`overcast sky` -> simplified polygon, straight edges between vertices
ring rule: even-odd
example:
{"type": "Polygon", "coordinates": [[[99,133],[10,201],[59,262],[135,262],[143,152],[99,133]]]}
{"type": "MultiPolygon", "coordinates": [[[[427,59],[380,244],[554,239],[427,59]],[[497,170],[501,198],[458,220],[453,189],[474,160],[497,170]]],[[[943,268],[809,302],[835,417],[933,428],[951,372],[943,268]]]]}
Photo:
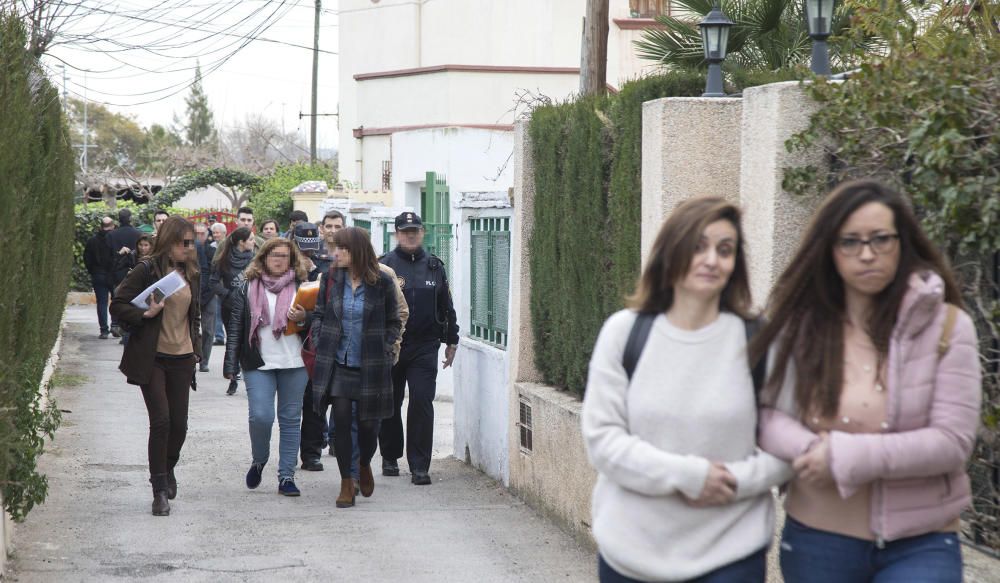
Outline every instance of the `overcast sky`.
{"type": "MultiPolygon", "coordinates": [[[[261,113],[292,131],[299,131],[308,143],[309,117],[299,118],[299,112],[310,113],[314,2],[310,0],[79,0],[77,14],[63,13],[56,44],[42,60],[56,85],[63,86],[62,62],[66,64],[66,89],[70,96],[82,98],[85,92],[90,101],[103,103],[113,110],[133,116],[142,125],[171,125],[175,114],[183,120],[196,62],[201,62],[203,85],[218,125],[229,126],[253,113],[261,113]]],[[[319,84],[319,113],[335,113],[337,105],[337,0],[324,1],[321,16],[319,84]]],[[[336,117],[318,117],[318,147],[337,148],[336,117]]]]}

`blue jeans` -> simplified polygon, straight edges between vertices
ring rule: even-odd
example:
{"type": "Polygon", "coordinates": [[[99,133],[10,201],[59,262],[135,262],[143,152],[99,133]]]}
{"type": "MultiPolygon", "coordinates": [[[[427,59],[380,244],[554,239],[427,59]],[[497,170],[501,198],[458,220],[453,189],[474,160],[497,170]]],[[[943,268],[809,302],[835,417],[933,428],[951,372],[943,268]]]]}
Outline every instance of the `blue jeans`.
{"type": "Polygon", "coordinates": [[[105,334],[109,333],[109,326],[108,322],[109,316],[109,307],[110,299],[113,289],[110,284],[110,280],[109,276],[97,275],[99,276],[92,276],[92,284],[96,298],[96,307],[98,316],[99,328],[101,334],[105,334]]]}
{"type": "Polygon", "coordinates": [[[786,583],[962,583],[963,569],[960,542],[956,533],[933,533],[887,542],[881,550],[874,542],[811,528],[788,516],[783,532],[780,556],[781,569],[786,583]]]}
{"type": "MultiPolygon", "coordinates": [[[[765,583],[767,563],[766,557],[767,547],[743,559],[738,560],[694,579],[689,580],[689,583],[765,583]]],[[[599,583],[643,583],[639,580],[620,574],[615,570],[599,555],[599,583]]]]}
{"type": "Polygon", "coordinates": [[[218,297],[217,297],[212,300],[215,304],[215,314],[216,318],[215,327],[215,340],[219,342],[225,342],[225,324],[223,321],[223,317],[221,313],[221,302],[218,297]]]}
{"type": "Polygon", "coordinates": [[[248,397],[249,411],[249,426],[253,463],[265,464],[269,457],[271,432],[275,417],[275,397],[277,394],[277,415],[280,433],[278,479],[294,477],[297,454],[299,448],[301,412],[304,392],[308,378],[304,367],[292,369],[282,369],[245,371],[245,383],[248,397]]]}
{"type": "MultiPolygon", "coordinates": [[[[357,404],[355,401],[352,405],[352,421],[350,429],[352,436],[351,476],[355,479],[359,479],[359,473],[360,451],[358,439],[357,410],[357,404]]],[[[334,444],[334,435],[335,429],[334,416],[331,409],[329,416],[328,433],[328,439],[330,444],[334,444]]]]}

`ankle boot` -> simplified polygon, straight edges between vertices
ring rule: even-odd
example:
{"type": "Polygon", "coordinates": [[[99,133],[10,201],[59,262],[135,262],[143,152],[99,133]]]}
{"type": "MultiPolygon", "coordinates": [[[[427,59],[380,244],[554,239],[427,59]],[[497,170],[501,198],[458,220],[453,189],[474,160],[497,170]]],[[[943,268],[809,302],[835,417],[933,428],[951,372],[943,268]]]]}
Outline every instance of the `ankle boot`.
{"type": "Polygon", "coordinates": [[[336,508],[349,508],[355,506],[355,497],[354,482],[352,478],[349,477],[341,480],[341,490],[339,495],[336,500],[336,508]]]}
{"type": "Polygon", "coordinates": [[[372,470],[370,465],[367,466],[361,465],[359,474],[360,480],[359,479],[360,492],[363,497],[370,497],[373,493],[375,486],[372,470]]]}
{"type": "Polygon", "coordinates": [[[167,498],[171,500],[175,499],[177,494],[177,483],[173,469],[170,469],[167,475],[167,498]]]}
{"type": "Polygon", "coordinates": [[[150,479],[153,491],[152,514],[155,516],[168,516],[170,512],[170,506],[168,500],[168,485],[167,478],[168,474],[153,474],[150,479]]]}

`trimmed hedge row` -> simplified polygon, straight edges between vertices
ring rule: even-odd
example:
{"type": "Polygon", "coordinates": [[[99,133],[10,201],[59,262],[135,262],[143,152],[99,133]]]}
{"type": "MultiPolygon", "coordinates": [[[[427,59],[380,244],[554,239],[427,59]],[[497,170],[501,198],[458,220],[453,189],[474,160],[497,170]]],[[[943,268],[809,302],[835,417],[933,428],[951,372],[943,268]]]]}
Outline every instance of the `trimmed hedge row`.
{"type": "Polygon", "coordinates": [[[582,394],[585,386],[587,367],[599,329],[607,316],[624,306],[624,297],[633,291],[640,270],[642,102],[664,97],[700,95],[704,89],[704,77],[701,73],[676,72],[626,83],[619,94],[608,97],[589,97],[565,104],[540,107],[533,112],[530,126],[535,174],[535,227],[530,245],[532,292],[531,307],[535,338],[536,361],[548,384],[582,394]]]}
{"type": "Polygon", "coordinates": [[[59,330],[71,274],[74,229],[73,200],[75,162],[57,91],[47,80],[41,67],[25,50],[27,34],[17,16],[5,13],[0,14],[0,135],[0,232],[5,234],[0,266],[5,286],[0,298],[0,445],[0,486],[4,508],[17,520],[22,520],[34,505],[44,500],[47,492],[47,479],[37,473],[36,463],[43,450],[45,436],[52,437],[60,417],[51,400],[43,409],[38,389],[44,367],[59,330]]]}

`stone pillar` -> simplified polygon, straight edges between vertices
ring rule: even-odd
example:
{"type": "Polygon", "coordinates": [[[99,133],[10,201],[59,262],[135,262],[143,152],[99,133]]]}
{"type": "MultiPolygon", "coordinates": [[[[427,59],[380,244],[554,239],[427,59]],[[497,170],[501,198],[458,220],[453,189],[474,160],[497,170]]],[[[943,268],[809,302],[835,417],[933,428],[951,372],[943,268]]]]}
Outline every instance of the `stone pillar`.
{"type": "Polygon", "coordinates": [[[699,196],[721,196],[736,203],[739,199],[740,175],[742,99],[736,98],[685,98],[660,99],[643,103],[642,168],[642,214],[641,247],[644,265],[649,251],[662,225],[676,206],[685,200],[699,196]]]}
{"type": "Polygon", "coordinates": [[[513,161],[513,206],[511,244],[511,260],[510,333],[508,349],[510,356],[510,378],[512,383],[523,382],[542,382],[542,376],[535,365],[533,345],[534,341],[530,307],[531,290],[530,273],[530,251],[529,247],[533,226],[533,208],[535,192],[532,153],[528,120],[516,123],[515,130],[513,161]]]}
{"type": "Polygon", "coordinates": [[[781,189],[784,168],[812,164],[822,168],[824,164],[821,147],[807,153],[786,151],[785,143],[790,137],[808,127],[810,115],[816,111],[817,104],[810,99],[797,81],[765,85],[746,89],[743,94],[742,127],[742,156],[740,184],[740,201],[744,211],[744,227],[751,278],[751,286],[755,305],[763,308],[773,285],[797,249],[801,235],[819,201],[818,197],[793,195],[781,189]]]}

